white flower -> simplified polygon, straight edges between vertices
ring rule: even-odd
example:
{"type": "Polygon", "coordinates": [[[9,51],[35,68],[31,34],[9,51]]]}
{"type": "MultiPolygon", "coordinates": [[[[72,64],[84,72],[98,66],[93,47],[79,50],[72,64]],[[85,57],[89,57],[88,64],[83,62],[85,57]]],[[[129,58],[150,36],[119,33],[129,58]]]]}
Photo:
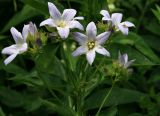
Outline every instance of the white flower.
{"type": "Polygon", "coordinates": [[[132,60],[128,61],[128,55],[126,54],[121,55],[120,51],[119,54],[118,59],[120,66],[121,66],[125,68],[127,68],[136,60],[132,60]]]}
{"type": "Polygon", "coordinates": [[[104,15],[103,16],[102,20],[111,21],[112,22],[112,26],[114,26],[118,32],[120,30],[124,35],[128,35],[128,33],[129,29],[127,28],[131,27],[135,27],[136,26],[132,23],[128,21],[121,22],[122,20],[122,16],[124,16],[120,13],[113,13],[110,18],[110,13],[109,15],[108,11],[104,10],[102,10],[101,9],[100,14],[104,15]]]}
{"type": "Polygon", "coordinates": [[[77,19],[82,20],[83,20],[83,17],[75,17],[77,11],[73,9],[65,9],[62,14],[60,12],[54,4],[50,2],[48,2],[49,12],[51,17],[49,19],[45,20],[42,22],[41,22],[40,26],[48,25],[48,26],[52,27],[56,27],[60,36],[60,37],[64,39],[68,37],[70,30],[70,29],[75,28],[79,28],[77,29],[83,30],[83,26],[77,21],[76,21],[77,19]]]}
{"type": "Polygon", "coordinates": [[[110,34],[110,32],[106,32],[99,34],[101,35],[96,36],[97,34],[97,30],[96,26],[94,22],[90,22],[87,26],[86,31],[86,35],[82,34],[83,33],[75,32],[74,34],[75,40],[79,43],[80,47],[79,47],[71,54],[74,56],[78,56],[82,54],[86,54],[87,61],[88,61],[90,65],[92,64],[95,58],[96,53],[94,52],[96,52],[103,55],[108,56],[110,56],[110,54],[104,47],[100,46],[105,43],[105,42],[108,38],[110,34]]]}
{"type": "Polygon", "coordinates": [[[10,29],[12,35],[14,39],[16,44],[10,45],[12,46],[7,47],[2,50],[2,54],[5,54],[10,55],[7,59],[6,58],[4,62],[6,66],[8,64],[17,56],[17,55],[25,52],[26,50],[27,52],[28,44],[26,43],[26,39],[28,35],[28,30],[29,26],[28,25],[24,25],[23,29],[22,34],[13,27],[10,29]]]}

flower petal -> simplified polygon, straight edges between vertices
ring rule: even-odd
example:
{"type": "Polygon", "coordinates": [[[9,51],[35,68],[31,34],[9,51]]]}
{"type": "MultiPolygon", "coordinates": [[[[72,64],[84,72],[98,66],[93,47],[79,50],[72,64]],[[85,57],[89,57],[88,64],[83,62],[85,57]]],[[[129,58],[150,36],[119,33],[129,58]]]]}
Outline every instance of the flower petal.
{"type": "Polygon", "coordinates": [[[121,61],[121,57],[122,57],[120,50],[118,53],[118,60],[121,61]]]}
{"type": "Polygon", "coordinates": [[[38,31],[36,25],[31,22],[29,24],[29,31],[32,36],[34,36],[38,31]]]}
{"type": "Polygon", "coordinates": [[[72,54],[74,57],[77,56],[81,55],[86,53],[87,50],[86,49],[84,46],[81,46],[77,48],[72,54]]]}
{"type": "Polygon", "coordinates": [[[105,32],[100,34],[96,37],[97,43],[97,44],[101,44],[100,45],[105,43],[105,41],[109,38],[110,32],[105,32]]]}
{"type": "Polygon", "coordinates": [[[74,20],[84,20],[84,17],[80,16],[76,17],[75,16],[74,20]]]}
{"type": "Polygon", "coordinates": [[[125,65],[128,61],[128,55],[126,54],[123,55],[125,63],[125,65]]]}
{"type": "Polygon", "coordinates": [[[24,25],[22,32],[22,35],[24,39],[24,41],[25,43],[28,35],[29,29],[29,25],[24,25]]]}
{"type": "Polygon", "coordinates": [[[111,19],[106,17],[102,17],[102,20],[105,21],[111,21],[111,19]]]}
{"type": "Polygon", "coordinates": [[[96,26],[94,22],[90,22],[87,26],[86,31],[88,38],[89,39],[96,39],[97,30],[96,26]]]}
{"type": "Polygon", "coordinates": [[[98,53],[106,56],[110,56],[110,53],[104,48],[105,47],[99,46],[95,48],[96,52],[98,53]]]}
{"type": "Polygon", "coordinates": [[[121,55],[120,51],[119,54],[119,58],[118,56],[119,62],[120,64],[124,66],[128,61],[128,55],[126,54],[121,55]]]}
{"type": "Polygon", "coordinates": [[[92,65],[93,62],[95,58],[96,53],[95,55],[95,50],[93,50],[95,49],[91,50],[86,53],[86,57],[89,64],[92,65]]]}
{"type": "Polygon", "coordinates": [[[117,25],[121,22],[122,18],[123,15],[120,13],[113,13],[111,17],[113,25],[117,25]]]}
{"type": "Polygon", "coordinates": [[[28,48],[28,45],[29,44],[25,43],[20,46],[22,47],[18,47],[17,45],[17,49],[19,52],[19,54],[26,52],[28,48]]]}
{"type": "Polygon", "coordinates": [[[126,27],[121,24],[119,24],[118,27],[121,32],[125,35],[128,35],[128,27],[126,27]]]}
{"type": "Polygon", "coordinates": [[[78,32],[74,32],[76,33],[73,33],[73,36],[77,42],[81,45],[84,45],[87,37],[85,37],[87,36],[83,34],[78,32]]]}
{"type": "Polygon", "coordinates": [[[17,53],[16,46],[16,44],[15,44],[13,45],[12,45],[3,49],[2,50],[2,54],[8,54],[8,55],[12,54],[17,53]]]}
{"type": "Polygon", "coordinates": [[[65,9],[63,12],[62,17],[64,20],[69,21],[73,19],[77,12],[75,9],[65,9]]]}
{"type": "Polygon", "coordinates": [[[77,21],[74,20],[70,22],[68,26],[71,28],[76,28],[82,30],[84,30],[83,26],[81,25],[82,24],[77,21]]]}
{"type": "Polygon", "coordinates": [[[124,67],[127,68],[136,60],[131,60],[125,64],[124,67]]]}
{"type": "Polygon", "coordinates": [[[134,27],[136,26],[132,23],[128,21],[124,21],[126,22],[122,22],[121,24],[126,26],[129,27],[134,27]]]}
{"type": "Polygon", "coordinates": [[[50,19],[47,19],[41,22],[40,25],[41,26],[47,25],[51,27],[56,27],[56,26],[53,19],[49,18],[50,19]]]}
{"type": "Polygon", "coordinates": [[[101,9],[100,14],[104,16],[102,19],[103,20],[111,20],[109,12],[106,10],[102,10],[101,9]]]}
{"type": "Polygon", "coordinates": [[[19,44],[24,42],[23,38],[20,32],[18,30],[17,32],[17,28],[16,30],[13,26],[10,30],[12,35],[14,39],[16,44],[19,44]]]}
{"type": "Polygon", "coordinates": [[[61,18],[61,14],[57,8],[53,3],[49,2],[48,3],[49,12],[51,16],[54,20],[62,19],[61,18]]]}
{"type": "Polygon", "coordinates": [[[57,27],[58,32],[60,36],[62,39],[66,39],[68,37],[69,33],[69,31],[70,31],[68,27],[62,28],[61,27],[57,27]]]}
{"type": "Polygon", "coordinates": [[[17,55],[18,54],[14,54],[10,55],[7,59],[6,58],[4,62],[6,66],[7,65],[17,56],[17,55]]]}
{"type": "Polygon", "coordinates": [[[119,50],[119,53],[118,60],[121,65],[124,65],[125,63],[125,61],[123,55],[122,56],[119,50]]]}

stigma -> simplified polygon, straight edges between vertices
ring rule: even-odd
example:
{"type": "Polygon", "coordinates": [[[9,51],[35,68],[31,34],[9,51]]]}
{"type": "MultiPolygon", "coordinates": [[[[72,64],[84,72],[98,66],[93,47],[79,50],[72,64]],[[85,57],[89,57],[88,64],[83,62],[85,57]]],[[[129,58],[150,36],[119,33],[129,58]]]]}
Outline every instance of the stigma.
{"type": "Polygon", "coordinates": [[[88,42],[87,45],[88,49],[90,50],[94,48],[95,46],[95,41],[90,41],[92,42],[88,42]]]}

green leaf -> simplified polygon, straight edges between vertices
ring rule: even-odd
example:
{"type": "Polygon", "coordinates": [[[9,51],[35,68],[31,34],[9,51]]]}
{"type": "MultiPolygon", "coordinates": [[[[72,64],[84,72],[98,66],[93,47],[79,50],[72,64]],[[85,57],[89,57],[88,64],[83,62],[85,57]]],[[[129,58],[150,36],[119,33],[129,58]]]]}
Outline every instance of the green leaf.
{"type": "Polygon", "coordinates": [[[131,33],[127,36],[125,36],[121,34],[119,34],[113,38],[112,42],[121,44],[126,45],[126,44],[130,45],[134,47],[145,56],[151,60],[151,61],[155,63],[159,63],[160,61],[160,59],[158,57],[146,43],[143,39],[143,38],[138,35],[134,33],[131,33]]]}
{"type": "Polygon", "coordinates": [[[52,44],[49,44],[45,46],[41,49],[41,51],[37,56],[35,59],[36,66],[38,70],[46,72],[47,71],[49,73],[53,71],[53,68],[51,67],[55,66],[53,64],[55,56],[56,50],[57,50],[57,46],[56,46],[52,44]]]}
{"type": "Polygon", "coordinates": [[[60,62],[55,56],[56,52],[58,48],[59,47],[54,44],[49,44],[43,47],[41,52],[35,60],[36,64],[36,67],[38,71],[45,72],[49,74],[61,75],[62,77],[63,73],[63,69],[62,66],[60,62]]]}
{"type": "Polygon", "coordinates": [[[116,116],[116,115],[118,111],[117,107],[112,107],[106,110],[101,112],[100,115],[101,116],[116,116]]]}
{"type": "Polygon", "coordinates": [[[110,48],[109,49],[110,53],[112,53],[112,57],[115,59],[118,59],[118,51],[121,51],[122,54],[127,53],[128,55],[129,60],[135,59],[135,63],[134,61],[133,65],[138,66],[151,66],[156,64],[154,63],[147,57],[143,55],[143,54],[133,47],[129,45],[119,44],[114,44],[116,43],[109,45],[111,46],[106,46],[110,48]]]}
{"type": "MultiPolygon", "coordinates": [[[[129,103],[136,102],[140,101],[141,98],[145,96],[146,96],[146,94],[133,90],[126,89],[122,88],[114,88],[109,97],[108,100],[107,99],[103,107],[110,106],[114,106],[116,105],[129,103]]],[[[100,90],[94,93],[86,100],[85,105],[84,104],[85,110],[87,110],[97,108],[99,107],[108,91],[109,90],[105,91],[107,90],[100,90]]]]}
{"type": "MultiPolygon", "coordinates": [[[[33,98],[29,98],[25,99],[25,102],[24,107],[27,112],[31,112],[39,108],[42,104],[42,103],[41,99],[36,97],[31,97],[33,98]]],[[[32,96],[33,96],[33,95],[32,94],[32,96]]]]}
{"type": "Polygon", "coordinates": [[[0,108],[0,116],[6,116],[1,107],[0,108]]]}
{"type": "Polygon", "coordinates": [[[2,40],[8,38],[8,36],[0,35],[0,40],[2,40]]]}
{"type": "Polygon", "coordinates": [[[18,82],[18,83],[27,85],[28,86],[33,86],[31,87],[36,86],[42,86],[43,84],[44,83],[40,80],[39,79],[38,77],[37,79],[37,72],[35,71],[28,73],[17,74],[13,77],[8,79],[14,81],[14,82],[18,82]]]}
{"type": "Polygon", "coordinates": [[[22,10],[13,16],[8,22],[3,29],[1,33],[3,33],[9,30],[11,27],[16,26],[21,23],[28,19],[29,19],[35,16],[39,15],[39,13],[33,8],[27,5],[25,5],[22,10]]]}
{"type": "Polygon", "coordinates": [[[5,66],[4,63],[0,63],[0,69],[2,69],[6,71],[7,72],[15,74],[25,74],[28,72],[26,70],[21,68],[21,67],[18,66],[13,64],[9,64],[8,66],[5,66]]]}
{"type": "Polygon", "coordinates": [[[160,8],[157,4],[156,6],[157,10],[152,9],[152,11],[158,20],[160,21],[160,8]]]}
{"type": "Polygon", "coordinates": [[[132,114],[127,115],[129,116],[144,116],[142,114],[138,113],[134,113],[132,114]]]}
{"type": "Polygon", "coordinates": [[[48,8],[47,3],[42,2],[37,0],[21,0],[22,2],[30,6],[30,7],[34,8],[40,13],[45,15],[49,13],[48,10],[48,8]]]}
{"type": "Polygon", "coordinates": [[[3,87],[0,87],[0,101],[4,104],[10,107],[19,107],[23,105],[24,101],[22,100],[24,100],[22,95],[16,91],[3,87]]]}
{"type": "Polygon", "coordinates": [[[43,81],[43,88],[49,88],[56,91],[57,92],[58,92],[64,96],[64,97],[67,96],[68,96],[67,89],[69,86],[69,84],[64,81],[63,78],[60,77],[56,75],[51,75],[43,72],[39,72],[39,75],[38,75],[43,81]]]}
{"type": "Polygon", "coordinates": [[[63,116],[76,116],[76,114],[74,110],[69,107],[67,107],[64,105],[60,105],[46,100],[42,100],[41,98],[42,103],[53,110],[54,111],[55,111],[63,116]]]}
{"type": "Polygon", "coordinates": [[[160,52],[160,47],[159,46],[160,40],[158,36],[156,36],[149,34],[151,35],[147,34],[142,37],[145,38],[145,42],[153,49],[156,51],[160,52]]]}
{"type": "Polygon", "coordinates": [[[145,25],[145,28],[154,34],[160,36],[159,29],[160,31],[160,25],[157,21],[153,19],[148,25],[145,25]]]}

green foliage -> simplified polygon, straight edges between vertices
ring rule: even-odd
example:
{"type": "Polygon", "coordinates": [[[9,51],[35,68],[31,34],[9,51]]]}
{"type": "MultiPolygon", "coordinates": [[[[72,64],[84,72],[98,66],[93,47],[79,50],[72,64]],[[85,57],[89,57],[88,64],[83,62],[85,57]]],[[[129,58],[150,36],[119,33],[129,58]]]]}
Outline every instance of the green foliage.
{"type": "MultiPolygon", "coordinates": [[[[120,88],[114,88],[111,94],[110,95],[110,96],[104,105],[105,106],[117,106],[115,105],[130,103],[140,101],[141,98],[145,96],[146,96],[146,95],[137,91],[133,90],[126,89],[120,88]]],[[[101,102],[108,91],[104,90],[100,90],[96,92],[92,95],[86,100],[85,108],[86,110],[91,109],[98,108],[100,106],[101,102]]]]}
{"type": "Polygon", "coordinates": [[[37,47],[37,49],[29,50],[29,52],[17,57],[11,64],[5,66],[3,62],[6,56],[0,55],[0,116],[49,116],[53,115],[64,116],[94,116],[99,109],[102,102],[112,86],[112,84],[117,73],[111,67],[117,62],[118,54],[118,50],[122,53],[128,53],[129,59],[136,59],[132,66],[133,66],[133,71],[131,75],[118,74],[123,78],[128,77],[117,82],[101,109],[99,116],[160,116],[160,66],[159,68],[160,60],[160,45],[160,23],[160,6],[158,0],[94,0],[12,0],[4,0],[0,2],[1,27],[0,32],[0,47],[1,49],[9,45],[13,42],[10,32],[9,33],[11,27],[16,27],[20,30],[22,30],[22,26],[33,20],[36,24],[41,34],[39,37],[43,40],[43,45],[37,47]],[[85,55],[74,58],[71,54],[77,45],[73,40],[71,34],[65,41],[50,35],[52,34],[43,28],[38,25],[46,16],[48,19],[49,15],[47,3],[48,1],[53,2],[61,11],[65,8],[73,8],[77,10],[78,16],[84,16],[85,20],[83,21],[84,27],[91,21],[95,22],[100,31],[98,33],[106,31],[105,22],[101,22],[100,10],[105,9],[114,12],[119,12],[123,13],[123,20],[132,21],[136,26],[130,30],[129,35],[125,36],[120,32],[116,32],[110,37],[108,42],[104,45],[111,54],[110,58],[101,55],[97,55],[94,64],[91,66],[87,63],[85,55]]]}
{"type": "Polygon", "coordinates": [[[11,27],[16,26],[21,23],[27,20],[28,19],[29,19],[38,15],[41,15],[35,11],[35,9],[27,5],[25,5],[22,10],[14,15],[8,22],[3,29],[2,32],[3,33],[9,30],[10,28],[11,27]],[[28,17],[23,17],[26,16],[28,17]]]}
{"type": "Polygon", "coordinates": [[[157,9],[156,10],[152,9],[152,11],[159,21],[160,21],[160,8],[157,4],[156,7],[157,9]]]}

